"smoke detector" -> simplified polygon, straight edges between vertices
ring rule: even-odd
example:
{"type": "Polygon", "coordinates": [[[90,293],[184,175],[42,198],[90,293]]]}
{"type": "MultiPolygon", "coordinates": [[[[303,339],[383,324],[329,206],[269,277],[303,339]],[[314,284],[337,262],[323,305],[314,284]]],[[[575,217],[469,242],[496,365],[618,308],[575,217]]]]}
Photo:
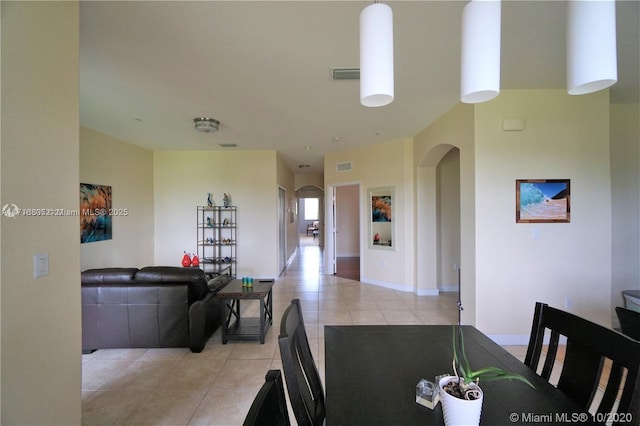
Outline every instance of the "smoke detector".
{"type": "Polygon", "coordinates": [[[193,119],[195,126],[195,130],[198,131],[208,133],[213,133],[218,131],[220,122],[216,119],[203,117],[198,117],[193,119]]]}

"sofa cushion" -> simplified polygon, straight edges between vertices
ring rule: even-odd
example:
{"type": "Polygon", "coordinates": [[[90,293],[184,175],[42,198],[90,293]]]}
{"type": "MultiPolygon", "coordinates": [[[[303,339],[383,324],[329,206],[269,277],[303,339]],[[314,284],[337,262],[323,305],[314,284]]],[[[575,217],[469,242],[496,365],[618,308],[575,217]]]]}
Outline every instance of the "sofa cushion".
{"type": "Polygon", "coordinates": [[[81,274],[81,284],[84,285],[120,284],[128,285],[133,283],[135,275],[138,271],[138,268],[119,268],[113,267],[111,268],[101,268],[85,270],[81,274]]]}
{"type": "Polygon", "coordinates": [[[190,298],[190,302],[204,298],[209,291],[206,278],[204,271],[198,268],[188,268],[169,266],[153,266],[140,269],[135,276],[135,282],[139,284],[151,283],[155,284],[166,283],[187,283],[189,288],[190,298]]]}

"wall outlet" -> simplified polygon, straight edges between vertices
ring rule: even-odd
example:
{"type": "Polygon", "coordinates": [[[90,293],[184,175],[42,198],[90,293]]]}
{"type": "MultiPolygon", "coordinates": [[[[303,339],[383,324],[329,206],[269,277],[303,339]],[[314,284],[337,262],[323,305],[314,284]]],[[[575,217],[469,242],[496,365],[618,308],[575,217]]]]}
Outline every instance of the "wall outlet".
{"type": "Polygon", "coordinates": [[[540,232],[539,228],[535,227],[534,226],[531,230],[532,239],[534,240],[538,240],[540,237],[540,232]]]}
{"type": "Polygon", "coordinates": [[[571,297],[570,296],[566,296],[568,297],[565,297],[565,301],[564,302],[565,308],[573,308],[573,301],[571,297]]]}

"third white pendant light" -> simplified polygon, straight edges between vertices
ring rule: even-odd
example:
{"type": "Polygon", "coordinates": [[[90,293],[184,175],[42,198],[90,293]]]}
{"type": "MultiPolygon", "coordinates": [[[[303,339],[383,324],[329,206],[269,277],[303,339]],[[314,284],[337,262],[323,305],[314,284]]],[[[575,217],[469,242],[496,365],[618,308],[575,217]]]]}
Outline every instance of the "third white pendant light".
{"type": "Polygon", "coordinates": [[[487,101],[496,97],[500,91],[501,17],[501,2],[497,0],[472,0],[463,8],[462,25],[461,73],[460,85],[461,89],[461,101],[465,103],[478,103],[487,101]]]}
{"type": "Polygon", "coordinates": [[[609,87],[617,82],[616,24],[615,7],[615,0],[570,0],[567,4],[566,46],[567,52],[567,87],[569,95],[578,95],[592,93],[609,87]]]}
{"type": "Polygon", "coordinates": [[[393,14],[391,9],[387,4],[375,3],[366,7],[360,14],[360,101],[363,106],[372,107],[378,107],[386,105],[394,100],[394,74],[393,51],[393,14]]]}

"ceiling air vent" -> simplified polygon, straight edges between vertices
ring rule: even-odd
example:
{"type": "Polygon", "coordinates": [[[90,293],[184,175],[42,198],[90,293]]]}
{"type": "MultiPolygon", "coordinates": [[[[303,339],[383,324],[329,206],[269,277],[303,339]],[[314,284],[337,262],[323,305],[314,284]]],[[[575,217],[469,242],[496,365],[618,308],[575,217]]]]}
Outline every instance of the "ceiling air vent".
{"type": "Polygon", "coordinates": [[[332,80],[360,80],[360,68],[332,68],[332,80]]]}
{"type": "Polygon", "coordinates": [[[351,171],[352,169],[352,163],[350,160],[349,162],[337,163],[336,166],[336,171],[338,172],[342,172],[351,171]]]}

